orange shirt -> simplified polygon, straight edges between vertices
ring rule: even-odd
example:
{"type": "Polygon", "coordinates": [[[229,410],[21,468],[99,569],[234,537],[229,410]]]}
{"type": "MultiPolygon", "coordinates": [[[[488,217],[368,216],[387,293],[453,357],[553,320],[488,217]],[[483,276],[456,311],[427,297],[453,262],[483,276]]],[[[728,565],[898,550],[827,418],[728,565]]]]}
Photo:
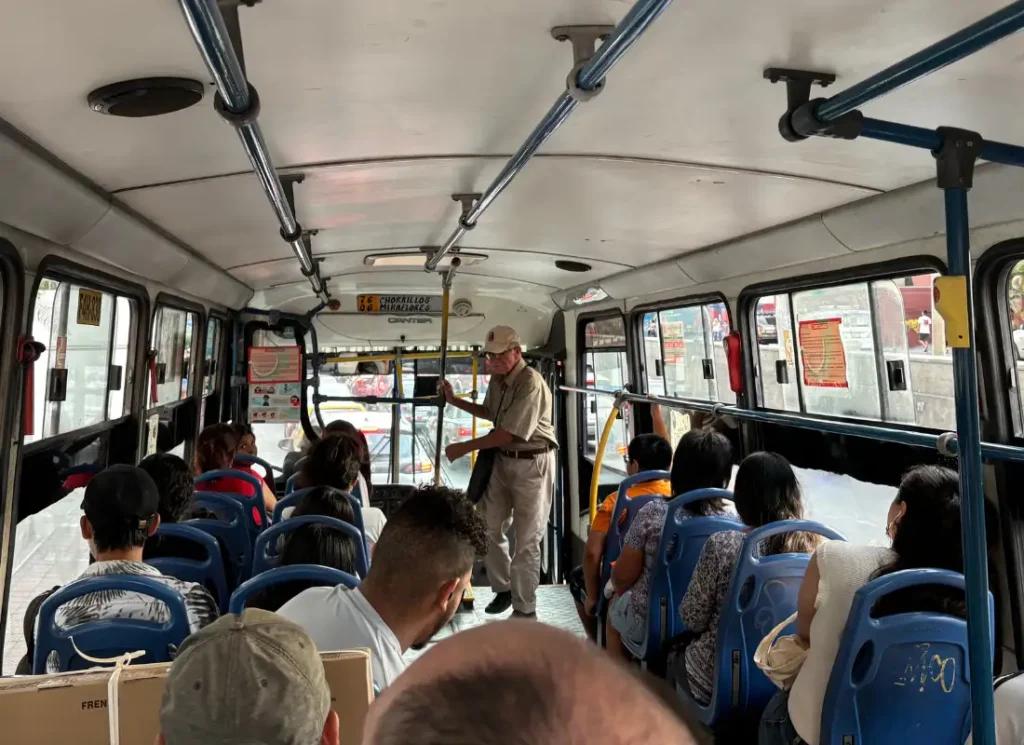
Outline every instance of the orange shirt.
{"type": "MultiPolygon", "coordinates": [[[[627,499],[643,496],[657,495],[666,498],[672,498],[671,484],[667,478],[648,482],[636,484],[628,488],[626,494],[627,499]]],[[[610,529],[611,517],[614,511],[617,495],[617,491],[608,495],[598,508],[595,518],[591,526],[591,531],[597,531],[607,534],[610,529]]]]}

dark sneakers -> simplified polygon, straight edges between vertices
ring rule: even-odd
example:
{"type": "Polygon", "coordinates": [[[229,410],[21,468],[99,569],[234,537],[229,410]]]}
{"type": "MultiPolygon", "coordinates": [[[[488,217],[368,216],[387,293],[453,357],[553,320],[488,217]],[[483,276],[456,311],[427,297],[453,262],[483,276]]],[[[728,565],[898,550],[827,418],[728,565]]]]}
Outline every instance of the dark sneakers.
{"type": "Polygon", "coordinates": [[[485,613],[493,615],[503,613],[511,607],[512,603],[512,596],[511,591],[502,592],[496,593],[493,599],[485,609],[485,613]]]}

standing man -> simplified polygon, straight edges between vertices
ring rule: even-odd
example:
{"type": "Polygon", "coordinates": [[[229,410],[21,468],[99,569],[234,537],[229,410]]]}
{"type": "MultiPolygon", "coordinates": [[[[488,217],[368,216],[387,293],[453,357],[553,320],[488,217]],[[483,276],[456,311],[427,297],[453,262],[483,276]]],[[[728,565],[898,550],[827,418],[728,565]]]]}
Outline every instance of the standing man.
{"type": "Polygon", "coordinates": [[[488,614],[502,613],[511,606],[515,617],[536,618],[536,591],[539,580],[541,544],[551,506],[554,488],[556,439],[552,419],[552,393],[540,374],[527,366],[522,357],[521,339],[511,327],[499,326],[489,330],[483,351],[489,363],[490,383],[482,406],[456,397],[447,380],[441,386],[447,403],[475,416],[493,422],[493,429],[486,436],[448,445],[446,455],[451,462],[476,450],[497,449],[493,471],[481,504],[487,528],[488,546],[485,564],[495,598],[485,609],[488,614]],[[510,526],[515,530],[516,548],[514,558],[509,556],[507,534],[510,526]]]}
{"type": "Polygon", "coordinates": [[[923,310],[917,321],[918,325],[918,335],[923,347],[923,352],[928,353],[930,346],[932,321],[929,310],[923,310]]]}

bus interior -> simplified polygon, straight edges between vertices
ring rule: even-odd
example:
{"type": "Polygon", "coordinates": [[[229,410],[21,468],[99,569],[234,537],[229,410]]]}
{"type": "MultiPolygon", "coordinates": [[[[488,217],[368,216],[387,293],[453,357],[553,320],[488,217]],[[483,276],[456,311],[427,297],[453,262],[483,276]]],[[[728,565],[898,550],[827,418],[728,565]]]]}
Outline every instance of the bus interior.
{"type": "MultiPolygon", "coordinates": [[[[198,433],[212,422],[248,422],[282,495],[288,463],[332,420],[350,421],[368,437],[378,500],[387,512],[421,482],[467,488],[475,459],[446,460],[444,446],[485,434],[491,426],[437,399],[439,379],[469,400],[482,401],[491,378],[480,350],[488,329],[502,324],[518,331],[526,357],[552,390],[558,441],[556,495],[543,544],[539,619],[583,635],[564,581],[582,556],[595,506],[625,479],[630,437],[652,430],[653,404],[661,405],[673,447],[698,413],[731,418],[735,462],[760,449],[782,454],[796,469],[811,518],[864,545],[887,545],[885,512],[906,469],[923,463],[960,467],[975,743],[993,744],[991,677],[1024,668],[1024,504],[1012,485],[1024,473],[1024,171],[1020,102],[1004,92],[1022,75],[1024,2],[934,0],[750,3],[595,0],[390,2],[200,0],[10,3],[0,40],[0,332],[0,673],[10,675],[23,651],[24,608],[39,592],[75,579],[89,563],[78,532],[83,473],[169,451],[191,462],[198,433]],[[259,370],[258,357],[297,373],[283,383],[259,370]]],[[[487,578],[478,576],[476,602],[445,633],[482,622],[487,578]]]]}

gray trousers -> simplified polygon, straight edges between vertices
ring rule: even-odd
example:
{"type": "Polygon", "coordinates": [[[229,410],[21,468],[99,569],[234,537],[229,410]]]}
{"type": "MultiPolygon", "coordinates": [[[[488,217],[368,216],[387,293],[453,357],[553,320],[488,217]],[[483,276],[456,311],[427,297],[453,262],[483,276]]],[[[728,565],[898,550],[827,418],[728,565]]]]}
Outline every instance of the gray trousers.
{"type": "Polygon", "coordinates": [[[553,499],[556,451],[552,450],[545,454],[531,459],[517,459],[498,454],[489,483],[481,504],[487,528],[488,548],[485,564],[492,589],[496,592],[512,591],[513,609],[525,613],[533,613],[536,609],[536,591],[539,581],[542,542],[553,499]],[[510,558],[507,534],[510,526],[514,532],[516,549],[514,556],[510,558]]]}

